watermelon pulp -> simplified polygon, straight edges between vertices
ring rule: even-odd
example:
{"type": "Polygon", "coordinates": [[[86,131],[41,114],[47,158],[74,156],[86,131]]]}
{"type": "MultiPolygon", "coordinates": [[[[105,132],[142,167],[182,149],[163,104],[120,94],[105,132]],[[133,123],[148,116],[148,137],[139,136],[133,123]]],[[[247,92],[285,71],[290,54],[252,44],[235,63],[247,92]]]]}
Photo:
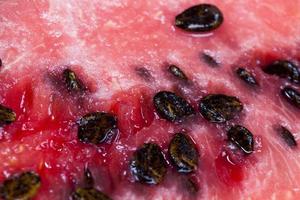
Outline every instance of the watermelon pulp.
{"type": "Polygon", "coordinates": [[[264,74],[260,67],[277,59],[293,60],[297,65],[299,61],[299,37],[300,29],[296,26],[299,16],[300,1],[266,0],[264,2],[235,0],[218,1],[168,0],[137,1],[131,0],[68,0],[63,2],[55,0],[26,1],[16,0],[12,1],[2,0],[0,4],[0,47],[0,56],[4,64],[0,71],[0,103],[13,109],[17,115],[16,123],[0,128],[0,177],[1,181],[13,174],[28,170],[34,170],[41,175],[42,185],[35,199],[68,199],[73,190],[82,183],[84,167],[88,166],[95,178],[95,187],[115,199],[248,199],[296,199],[300,197],[299,161],[300,157],[299,149],[290,149],[276,135],[273,127],[280,124],[288,127],[299,139],[300,125],[299,110],[287,103],[280,97],[279,88],[288,82],[277,77],[264,74]],[[240,118],[230,122],[242,124],[255,135],[255,152],[245,160],[230,162],[232,155],[228,154],[224,141],[226,137],[224,126],[212,124],[203,119],[199,114],[181,123],[174,124],[161,119],[154,111],[152,100],[153,95],[160,90],[176,91],[195,106],[200,98],[209,93],[223,93],[239,97],[244,105],[244,110],[240,118]],[[200,162],[198,170],[192,176],[199,186],[199,191],[194,195],[184,187],[182,183],[186,176],[180,175],[170,167],[163,183],[156,186],[141,185],[134,182],[127,166],[134,150],[145,142],[153,141],[160,145],[165,153],[172,134],[184,130],[193,138],[200,153],[200,162]],[[188,34],[174,27],[174,16],[188,7],[203,2],[213,3],[218,6],[223,13],[225,20],[220,28],[207,34],[188,34]],[[119,133],[106,144],[96,145],[84,144],[78,141],[76,121],[85,114],[93,111],[113,112],[118,118],[119,133]],[[52,80],[67,66],[73,69],[89,88],[89,92],[84,95],[71,95],[52,80]],[[246,67],[254,73],[261,86],[257,89],[251,89],[238,79],[233,71],[237,66],[246,67]],[[166,68],[166,64],[175,64],[183,70],[193,83],[188,85],[169,77],[166,68]],[[202,52],[211,55],[220,63],[218,67],[211,67],[201,59],[202,52]],[[150,79],[136,73],[136,69],[141,67],[147,69],[151,75],[150,79]]]}

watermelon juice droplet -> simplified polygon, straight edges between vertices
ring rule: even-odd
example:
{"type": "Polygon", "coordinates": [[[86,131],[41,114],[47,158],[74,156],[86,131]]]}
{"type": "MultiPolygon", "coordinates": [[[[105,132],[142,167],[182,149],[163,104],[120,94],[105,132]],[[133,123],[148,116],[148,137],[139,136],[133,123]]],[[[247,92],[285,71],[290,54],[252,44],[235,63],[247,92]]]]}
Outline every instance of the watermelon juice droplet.
{"type": "Polygon", "coordinates": [[[215,160],[215,162],[216,174],[220,181],[225,184],[229,186],[235,186],[239,184],[244,178],[244,175],[242,166],[239,164],[234,162],[230,156],[226,151],[224,151],[219,154],[219,155],[215,160]]]}

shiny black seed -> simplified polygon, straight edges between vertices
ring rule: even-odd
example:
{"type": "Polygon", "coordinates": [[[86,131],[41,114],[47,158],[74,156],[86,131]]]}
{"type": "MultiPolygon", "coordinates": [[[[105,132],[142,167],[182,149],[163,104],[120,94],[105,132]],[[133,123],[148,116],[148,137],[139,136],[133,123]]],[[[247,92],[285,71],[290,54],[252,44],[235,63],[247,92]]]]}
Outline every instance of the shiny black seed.
{"type": "Polygon", "coordinates": [[[189,32],[206,32],[211,31],[218,28],[223,22],[223,15],[221,11],[215,6],[210,4],[201,4],[194,6],[187,9],[175,17],[175,24],[177,27],[189,32]]]}
{"type": "Polygon", "coordinates": [[[294,136],[287,128],[283,127],[281,127],[281,131],[280,129],[279,134],[284,141],[288,146],[292,148],[297,146],[297,141],[296,141],[294,136]]]}
{"type": "Polygon", "coordinates": [[[167,169],[167,164],[160,147],[156,144],[152,143],[147,143],[143,145],[143,146],[136,150],[131,161],[130,166],[130,170],[136,181],[143,183],[150,184],[159,184],[163,179],[166,173],[167,169]]]}
{"type": "Polygon", "coordinates": [[[269,65],[264,68],[263,69],[264,72],[268,74],[275,75],[276,75],[282,78],[286,78],[290,80],[291,82],[298,83],[300,82],[300,73],[298,67],[293,63],[289,61],[283,60],[278,60],[280,61],[276,61],[269,65]]]}
{"type": "Polygon", "coordinates": [[[284,87],[281,91],[282,94],[285,99],[291,104],[298,108],[300,108],[300,93],[294,89],[290,87],[284,87]]]}
{"type": "Polygon", "coordinates": [[[2,67],[3,63],[1,58],[0,61],[0,67],[2,67]]]}
{"type": "Polygon", "coordinates": [[[179,121],[183,119],[183,117],[188,116],[194,113],[194,109],[193,108],[186,100],[181,97],[178,96],[174,93],[166,91],[161,91],[156,94],[153,99],[154,107],[155,105],[156,110],[160,116],[161,117],[170,121],[179,121]]]}
{"type": "Polygon", "coordinates": [[[0,126],[2,126],[6,124],[9,124],[15,121],[16,120],[16,116],[15,112],[11,109],[4,106],[0,104],[0,126]]]}
{"type": "Polygon", "coordinates": [[[201,53],[201,54],[200,58],[207,64],[212,67],[218,67],[219,65],[219,64],[215,58],[214,58],[210,55],[206,53],[201,53]]]}
{"type": "Polygon", "coordinates": [[[147,81],[151,81],[154,80],[154,79],[150,71],[147,69],[143,67],[138,67],[134,69],[136,70],[135,71],[137,74],[139,76],[145,80],[147,81]]]}
{"type": "Polygon", "coordinates": [[[72,200],[111,200],[111,198],[107,196],[107,195],[96,189],[92,188],[77,188],[75,192],[72,195],[72,200]]]}
{"type": "Polygon", "coordinates": [[[194,143],[190,137],[182,133],[177,133],[172,139],[169,145],[168,153],[169,153],[172,164],[175,166],[179,173],[180,172],[185,173],[189,173],[196,170],[198,166],[198,160],[199,154],[194,143]]]}
{"type": "Polygon", "coordinates": [[[255,86],[259,84],[258,83],[254,76],[250,72],[243,68],[238,68],[236,71],[236,73],[241,80],[242,80],[249,85],[255,86]]]}
{"type": "Polygon", "coordinates": [[[7,200],[29,200],[35,196],[39,188],[40,188],[41,182],[39,175],[34,172],[24,172],[18,175],[14,175],[14,176],[4,181],[0,189],[0,195],[2,199],[7,200]]]}
{"type": "Polygon", "coordinates": [[[80,91],[84,91],[86,89],[81,81],[81,80],[78,79],[77,75],[73,71],[69,69],[65,69],[63,72],[63,75],[66,86],[69,91],[73,91],[77,92],[80,91]]]}
{"type": "Polygon", "coordinates": [[[242,126],[238,125],[234,125],[236,126],[231,127],[227,133],[228,139],[228,140],[232,142],[236,145],[243,150],[243,152],[247,154],[251,154],[253,152],[254,144],[253,134],[246,128],[242,126]]]}
{"type": "Polygon", "coordinates": [[[200,100],[199,106],[199,110],[203,117],[209,121],[212,122],[218,123],[222,123],[227,121],[235,117],[236,115],[242,111],[243,107],[242,103],[240,102],[238,98],[221,94],[211,94],[207,96],[206,96],[200,100]]]}
{"type": "Polygon", "coordinates": [[[78,125],[78,137],[81,142],[88,143],[98,144],[104,142],[108,136],[112,133],[113,130],[117,128],[117,121],[116,117],[111,114],[102,112],[93,112],[95,113],[90,113],[84,116],[79,120],[78,125]]]}
{"type": "Polygon", "coordinates": [[[87,168],[85,168],[84,171],[84,181],[86,188],[92,188],[94,185],[94,181],[91,171],[87,168]]]}
{"type": "Polygon", "coordinates": [[[168,71],[175,77],[181,80],[185,80],[184,81],[188,80],[187,76],[185,74],[180,68],[175,65],[171,65],[168,67],[168,71]]]}

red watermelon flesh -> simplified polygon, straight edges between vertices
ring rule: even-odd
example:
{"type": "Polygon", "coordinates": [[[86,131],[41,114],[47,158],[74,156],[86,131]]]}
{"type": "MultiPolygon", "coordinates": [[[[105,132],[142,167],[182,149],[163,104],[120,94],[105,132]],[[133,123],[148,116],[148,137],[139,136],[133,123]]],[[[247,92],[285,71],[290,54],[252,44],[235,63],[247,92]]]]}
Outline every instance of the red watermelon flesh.
{"type": "MultiPolygon", "coordinates": [[[[289,60],[299,65],[300,28],[297,23],[300,17],[300,1],[269,0],[259,1],[228,0],[224,1],[164,0],[141,1],[129,0],[32,0],[0,0],[0,54],[3,64],[0,70],[0,103],[14,110],[17,116],[17,121],[0,129],[0,182],[19,172],[33,170],[41,176],[41,185],[34,200],[57,200],[68,199],[75,188],[83,184],[84,167],[88,167],[93,175],[96,188],[114,199],[269,199],[300,199],[300,154],[298,148],[290,148],[276,133],[276,126],[283,126],[289,129],[298,141],[300,130],[300,110],[281,97],[280,87],[292,84],[284,79],[264,73],[262,67],[276,60],[289,60]],[[221,93],[238,97],[245,107],[239,117],[232,120],[226,125],[241,124],[253,133],[255,141],[253,153],[247,157],[231,155],[226,144],[226,126],[208,122],[198,113],[179,123],[168,122],[160,117],[155,111],[152,100],[154,94],[162,90],[173,91],[185,98],[196,108],[199,100],[207,94],[221,93]],[[185,131],[194,141],[200,154],[197,172],[187,175],[178,174],[168,163],[168,171],[162,183],[154,186],[135,182],[129,170],[129,163],[134,151],[145,142],[156,142],[166,154],[171,137],[177,132],[185,131]],[[210,3],[215,5],[223,12],[224,22],[217,30],[203,34],[187,33],[174,27],[174,17],[187,8],[200,3],[210,3]],[[115,114],[118,119],[118,133],[104,144],[95,145],[81,143],[77,137],[77,120],[88,112],[103,111],[115,114]],[[62,86],[59,74],[66,68],[73,69],[88,89],[83,95],[70,93],[62,86]],[[240,80],[235,73],[236,67],[245,67],[254,74],[259,84],[257,88],[250,87],[240,80]],[[189,84],[174,79],[166,69],[170,63],[179,66],[189,79],[189,84]],[[203,59],[203,53],[217,60],[218,66],[213,67],[203,59]],[[191,190],[190,179],[194,182],[198,191],[191,190]]],[[[292,85],[298,91],[300,86],[292,85]]]]}

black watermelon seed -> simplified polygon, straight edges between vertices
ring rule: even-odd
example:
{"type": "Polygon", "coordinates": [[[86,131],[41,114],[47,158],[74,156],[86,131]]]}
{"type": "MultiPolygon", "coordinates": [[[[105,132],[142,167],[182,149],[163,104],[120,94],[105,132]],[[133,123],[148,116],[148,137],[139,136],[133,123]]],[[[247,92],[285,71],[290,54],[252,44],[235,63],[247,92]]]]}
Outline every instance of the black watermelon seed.
{"type": "Polygon", "coordinates": [[[192,114],[194,114],[194,110],[192,106],[184,99],[183,98],[178,96],[174,93],[166,91],[161,91],[156,94],[153,99],[154,107],[155,105],[156,110],[160,116],[161,117],[167,120],[172,121],[179,121],[183,119],[183,118],[192,114]]]}
{"type": "Polygon", "coordinates": [[[244,127],[239,125],[234,125],[236,126],[231,127],[227,133],[228,139],[228,140],[232,142],[236,145],[243,150],[243,152],[247,154],[251,154],[253,152],[254,146],[254,142],[253,135],[248,129],[244,127]]]}
{"type": "Polygon", "coordinates": [[[285,99],[291,104],[298,108],[300,108],[300,93],[294,89],[290,87],[284,87],[281,91],[282,94],[285,99]]]}
{"type": "Polygon", "coordinates": [[[104,142],[108,136],[112,133],[113,130],[117,128],[117,121],[116,117],[111,114],[102,112],[93,112],[95,113],[90,113],[84,116],[79,120],[78,125],[78,137],[81,142],[87,143],[98,144],[104,142]]]}
{"type": "Polygon", "coordinates": [[[168,152],[173,165],[176,167],[178,172],[185,173],[189,173],[196,170],[198,166],[198,160],[199,154],[197,150],[195,145],[190,137],[182,133],[177,133],[172,139],[169,145],[168,152]]]}
{"type": "Polygon", "coordinates": [[[152,81],[154,79],[150,71],[147,69],[143,67],[139,67],[135,68],[135,70],[136,74],[142,78],[147,81],[152,81]]]}
{"type": "Polygon", "coordinates": [[[279,134],[284,141],[288,146],[292,148],[297,146],[297,141],[296,141],[294,136],[287,128],[283,127],[281,127],[281,131],[280,129],[279,134]]]}
{"type": "Polygon", "coordinates": [[[188,80],[187,76],[185,74],[180,68],[175,65],[171,65],[168,67],[168,71],[175,77],[180,80],[184,80],[184,81],[188,80]]]}
{"type": "Polygon", "coordinates": [[[84,171],[84,183],[87,189],[88,188],[93,188],[94,184],[94,180],[91,172],[88,168],[85,168],[84,171]]]}
{"type": "Polygon", "coordinates": [[[41,182],[39,175],[34,172],[28,171],[30,172],[24,172],[18,175],[15,175],[10,178],[6,179],[3,183],[0,189],[0,195],[2,199],[9,200],[29,200],[33,198],[36,194],[39,188],[40,188],[41,182]]]}
{"type": "Polygon", "coordinates": [[[65,69],[63,72],[63,76],[66,86],[69,91],[81,92],[85,90],[86,89],[81,80],[79,79],[78,78],[74,71],[73,71],[69,69],[65,69]]]}
{"type": "Polygon", "coordinates": [[[147,143],[143,145],[143,146],[136,150],[131,161],[130,166],[130,170],[136,181],[143,183],[150,184],[158,184],[163,180],[165,175],[167,171],[167,164],[163,154],[162,153],[161,149],[157,144],[151,143],[147,143]]]}
{"type": "Polygon", "coordinates": [[[300,82],[300,73],[298,67],[293,63],[289,61],[283,60],[278,60],[280,61],[276,61],[269,65],[264,68],[263,69],[264,72],[271,75],[276,75],[282,78],[286,78],[290,80],[291,82],[298,83],[300,82]]]}
{"type": "Polygon", "coordinates": [[[212,67],[217,67],[219,66],[219,62],[217,62],[217,60],[210,55],[206,53],[201,53],[200,58],[207,64],[212,67]]]}
{"type": "Polygon", "coordinates": [[[75,192],[72,195],[72,200],[111,200],[111,198],[107,196],[107,195],[96,189],[92,188],[77,188],[75,192]]]}
{"type": "Polygon", "coordinates": [[[2,67],[3,63],[1,58],[0,61],[0,67],[2,67]]]}
{"type": "Polygon", "coordinates": [[[215,6],[210,4],[201,4],[194,6],[187,9],[175,17],[175,24],[177,27],[189,32],[206,32],[214,30],[218,28],[223,22],[223,15],[221,11],[215,6]]]}
{"type": "Polygon", "coordinates": [[[16,120],[16,113],[11,109],[4,106],[0,104],[0,126],[2,126],[6,124],[10,124],[16,120]]]}
{"type": "Polygon", "coordinates": [[[256,86],[258,85],[258,83],[254,76],[250,72],[243,68],[238,68],[236,71],[236,73],[241,80],[242,80],[249,85],[256,86]]]}
{"type": "Polygon", "coordinates": [[[204,97],[200,100],[199,106],[199,110],[203,117],[209,121],[212,122],[218,123],[222,123],[227,121],[233,118],[239,113],[243,110],[243,106],[239,99],[235,97],[222,94],[211,94],[204,97]]]}

